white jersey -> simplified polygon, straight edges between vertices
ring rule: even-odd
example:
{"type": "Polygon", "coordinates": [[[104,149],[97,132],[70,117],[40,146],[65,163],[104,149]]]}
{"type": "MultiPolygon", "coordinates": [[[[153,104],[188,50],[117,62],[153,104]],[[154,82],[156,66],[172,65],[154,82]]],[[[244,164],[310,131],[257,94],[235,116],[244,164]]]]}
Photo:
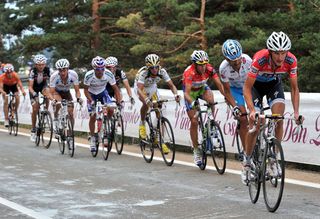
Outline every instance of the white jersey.
{"type": "Polygon", "coordinates": [[[163,68],[160,69],[157,76],[155,77],[151,77],[151,74],[146,66],[145,66],[140,69],[139,70],[135,80],[135,83],[139,83],[144,84],[145,89],[146,88],[155,86],[156,88],[157,83],[163,79],[166,83],[167,82],[171,80],[166,70],[163,68]]]}
{"type": "Polygon", "coordinates": [[[103,92],[106,88],[107,83],[109,83],[111,85],[117,84],[114,76],[112,72],[106,69],[102,77],[101,78],[97,78],[95,75],[95,74],[94,70],[91,70],[86,73],[84,79],[84,85],[88,86],[89,87],[88,90],[89,92],[95,95],[97,95],[103,92]]]}
{"type": "Polygon", "coordinates": [[[245,80],[246,80],[248,72],[250,71],[252,60],[248,55],[244,54],[242,54],[240,70],[239,72],[236,72],[229,63],[225,60],[222,62],[219,68],[219,72],[221,77],[221,81],[227,83],[225,82],[230,82],[230,87],[243,88],[245,80]]]}
{"type": "Polygon", "coordinates": [[[60,76],[59,71],[54,72],[51,76],[50,79],[50,87],[55,88],[56,91],[60,91],[65,92],[69,91],[71,87],[71,85],[79,85],[79,83],[78,74],[73,70],[68,69],[68,76],[67,81],[65,84],[62,80],[60,76]]]}

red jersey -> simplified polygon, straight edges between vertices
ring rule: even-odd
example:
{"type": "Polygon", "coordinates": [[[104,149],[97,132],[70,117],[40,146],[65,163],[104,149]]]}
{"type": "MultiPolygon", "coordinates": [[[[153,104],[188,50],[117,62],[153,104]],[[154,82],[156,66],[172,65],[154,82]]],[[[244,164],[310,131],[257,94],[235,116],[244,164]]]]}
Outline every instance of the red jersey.
{"type": "Polygon", "coordinates": [[[7,73],[3,73],[0,77],[0,83],[3,83],[4,85],[11,86],[16,85],[20,80],[20,79],[17,73],[16,72],[12,72],[11,74],[11,78],[8,78],[7,73]]]}
{"type": "Polygon", "coordinates": [[[192,86],[191,89],[192,90],[197,90],[201,88],[206,85],[207,82],[210,77],[214,79],[219,77],[217,73],[211,64],[206,64],[206,70],[204,74],[199,74],[197,73],[195,68],[195,64],[192,64],[186,68],[183,75],[183,85],[189,84],[192,86]]]}
{"type": "Polygon", "coordinates": [[[268,82],[275,79],[278,76],[282,75],[289,74],[289,77],[292,78],[297,77],[297,60],[295,56],[290,52],[288,52],[286,57],[282,65],[274,70],[272,69],[271,64],[272,63],[271,56],[268,50],[264,49],[259,51],[253,56],[253,59],[250,71],[248,74],[248,77],[254,78],[258,81],[263,82],[268,82]]]}

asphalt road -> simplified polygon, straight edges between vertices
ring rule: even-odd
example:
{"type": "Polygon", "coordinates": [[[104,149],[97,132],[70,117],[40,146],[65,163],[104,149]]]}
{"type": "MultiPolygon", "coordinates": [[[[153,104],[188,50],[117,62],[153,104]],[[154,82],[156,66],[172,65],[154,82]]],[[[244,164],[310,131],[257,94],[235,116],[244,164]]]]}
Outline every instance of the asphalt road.
{"type": "Polygon", "coordinates": [[[0,218],[291,218],[320,218],[320,187],[316,188],[286,183],[284,194],[281,204],[276,213],[269,213],[266,209],[263,199],[263,193],[256,205],[251,204],[248,193],[248,188],[241,184],[239,175],[228,172],[221,176],[213,170],[202,171],[192,165],[175,164],[171,167],[167,167],[163,162],[155,160],[150,164],[146,163],[141,157],[135,156],[111,154],[108,161],[104,161],[99,153],[98,158],[93,158],[87,148],[77,147],[75,157],[71,158],[67,155],[61,155],[56,142],[48,149],[35,147],[28,137],[22,136],[13,137],[4,132],[0,132],[0,218]]]}

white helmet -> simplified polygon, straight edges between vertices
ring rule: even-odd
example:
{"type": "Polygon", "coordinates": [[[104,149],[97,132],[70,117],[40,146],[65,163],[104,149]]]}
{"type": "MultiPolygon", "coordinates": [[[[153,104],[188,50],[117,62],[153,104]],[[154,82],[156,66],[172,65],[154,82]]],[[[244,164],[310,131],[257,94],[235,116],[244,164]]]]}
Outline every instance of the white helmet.
{"type": "Polygon", "coordinates": [[[160,59],[158,55],[154,54],[150,54],[148,55],[147,55],[145,59],[145,63],[147,67],[155,66],[159,66],[160,64],[160,59]]]}
{"type": "Polygon", "coordinates": [[[118,61],[116,57],[110,56],[106,58],[106,66],[109,67],[114,67],[118,65],[118,61]]]}
{"type": "Polygon", "coordinates": [[[67,59],[59,59],[55,64],[56,69],[70,68],[69,67],[70,63],[69,62],[67,59]]]}
{"type": "Polygon", "coordinates": [[[9,72],[7,71],[12,72],[14,71],[14,66],[12,64],[8,63],[9,64],[5,64],[3,68],[4,73],[5,72],[9,72]]]}
{"type": "Polygon", "coordinates": [[[273,32],[269,37],[267,40],[267,46],[268,50],[275,51],[289,51],[291,48],[291,42],[289,38],[285,33],[281,32],[273,32]]]}
{"type": "Polygon", "coordinates": [[[99,56],[95,56],[97,57],[93,58],[91,64],[93,69],[94,67],[94,69],[101,68],[105,68],[106,64],[106,60],[103,58],[99,56]]]}
{"type": "Polygon", "coordinates": [[[33,61],[35,64],[46,64],[47,58],[42,54],[38,54],[34,56],[33,61]]]}
{"type": "Polygon", "coordinates": [[[208,55],[205,51],[201,50],[194,50],[192,54],[191,55],[191,61],[197,64],[207,64],[209,61],[208,55]]]}

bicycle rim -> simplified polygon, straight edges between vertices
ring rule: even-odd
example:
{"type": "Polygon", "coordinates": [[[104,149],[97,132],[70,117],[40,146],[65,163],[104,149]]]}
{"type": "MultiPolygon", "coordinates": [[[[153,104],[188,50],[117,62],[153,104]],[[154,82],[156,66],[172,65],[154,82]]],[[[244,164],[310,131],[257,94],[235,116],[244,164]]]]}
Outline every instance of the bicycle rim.
{"type": "Polygon", "coordinates": [[[35,145],[38,146],[39,146],[40,141],[41,127],[41,119],[38,113],[37,118],[37,119],[36,123],[37,121],[36,128],[36,134],[35,132],[36,136],[35,145]]]}
{"type": "Polygon", "coordinates": [[[163,117],[161,119],[161,127],[158,127],[160,131],[159,133],[160,143],[159,147],[163,158],[167,166],[172,166],[173,163],[175,158],[175,142],[173,130],[169,121],[169,120],[163,117]],[[169,149],[168,151],[164,151],[163,147],[167,147],[169,149]]]}
{"type": "Polygon", "coordinates": [[[59,130],[59,133],[60,131],[58,141],[59,149],[62,155],[63,153],[64,155],[65,149],[65,140],[66,136],[65,129],[61,130],[63,131],[59,130]]]}
{"type": "Polygon", "coordinates": [[[202,157],[201,158],[202,161],[200,166],[198,167],[202,170],[205,170],[207,163],[207,152],[206,154],[207,149],[206,145],[206,141],[203,141],[203,142],[200,149],[202,157]]]}
{"type": "Polygon", "coordinates": [[[110,150],[111,152],[112,142],[112,128],[111,121],[108,119],[104,119],[103,125],[104,133],[103,131],[102,144],[102,152],[104,160],[107,160],[109,156],[110,150]]]}
{"type": "Polygon", "coordinates": [[[284,187],[285,179],[285,164],[283,150],[280,142],[276,139],[272,139],[270,144],[266,148],[266,152],[264,158],[264,164],[263,171],[264,169],[263,186],[264,199],[267,209],[271,212],[275,212],[278,208],[281,202],[284,187]],[[274,169],[271,164],[275,162],[274,169]]]}
{"type": "Polygon", "coordinates": [[[238,131],[240,130],[237,130],[235,134],[236,141],[238,153],[238,157],[239,161],[243,161],[243,155],[244,157],[243,153],[244,155],[242,143],[240,140],[239,132],[238,131]]]}
{"type": "Polygon", "coordinates": [[[42,146],[46,148],[47,150],[50,146],[52,141],[53,130],[53,126],[51,114],[48,112],[44,112],[42,115],[41,124],[40,128],[41,127],[40,131],[42,146]]]}
{"type": "Polygon", "coordinates": [[[115,119],[114,134],[114,140],[116,149],[118,154],[120,155],[122,153],[124,141],[124,133],[123,120],[121,115],[119,115],[119,117],[115,119]]]}
{"type": "Polygon", "coordinates": [[[67,136],[66,140],[68,148],[68,152],[70,157],[73,157],[74,155],[75,148],[74,143],[74,135],[73,126],[70,119],[67,119],[67,136]]]}
{"type": "Polygon", "coordinates": [[[92,156],[95,157],[98,155],[99,147],[99,142],[100,138],[99,140],[99,134],[97,133],[95,133],[95,151],[91,151],[92,156]]]}
{"type": "Polygon", "coordinates": [[[154,153],[153,143],[152,142],[155,138],[157,136],[150,136],[155,134],[157,133],[153,130],[152,129],[150,124],[148,120],[147,119],[146,126],[146,134],[147,138],[145,139],[140,139],[140,146],[141,152],[143,156],[143,157],[147,163],[150,163],[152,161],[154,153]]]}
{"type": "Polygon", "coordinates": [[[18,119],[18,115],[16,111],[14,114],[13,123],[13,127],[12,125],[14,135],[17,136],[18,132],[18,125],[19,127],[18,119]]]}
{"type": "MultiPolygon", "coordinates": [[[[249,179],[248,186],[250,199],[253,204],[254,204],[258,201],[261,188],[261,163],[259,160],[259,148],[261,147],[255,147],[252,155],[252,159],[255,166],[255,168],[251,170],[250,181],[249,179]]],[[[260,152],[261,154],[261,151],[260,152]]]]}
{"type": "Polygon", "coordinates": [[[225,172],[226,164],[226,157],[225,144],[222,131],[221,131],[220,127],[216,121],[212,120],[210,120],[210,127],[208,131],[208,136],[211,146],[211,155],[213,159],[213,162],[215,166],[217,171],[219,174],[223,174],[225,172]]]}

